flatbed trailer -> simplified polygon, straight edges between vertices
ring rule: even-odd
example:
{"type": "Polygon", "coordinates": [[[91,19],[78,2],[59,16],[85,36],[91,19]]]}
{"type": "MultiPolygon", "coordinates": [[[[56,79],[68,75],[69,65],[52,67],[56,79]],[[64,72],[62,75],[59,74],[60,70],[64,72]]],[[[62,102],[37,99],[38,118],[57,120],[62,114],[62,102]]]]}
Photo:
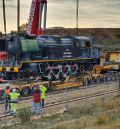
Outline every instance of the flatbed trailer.
{"type": "Polygon", "coordinates": [[[76,77],[68,77],[64,80],[60,81],[62,80],[56,81],[34,81],[28,82],[30,83],[24,82],[22,81],[17,83],[17,80],[16,82],[14,81],[9,82],[9,81],[5,83],[1,84],[0,85],[0,98],[3,98],[4,94],[5,86],[6,88],[6,83],[10,83],[9,84],[11,88],[11,89],[15,88],[20,92],[22,96],[26,96],[30,95],[31,92],[34,87],[39,86],[44,84],[48,89],[49,90],[61,90],[67,88],[71,88],[84,86],[93,84],[104,83],[104,81],[106,82],[111,81],[115,81],[113,80],[118,79],[118,73],[113,71],[109,72],[108,72],[104,74],[96,74],[88,73],[85,75],[80,76],[76,77]]]}
{"type": "MultiPolygon", "coordinates": [[[[20,92],[22,96],[25,96],[30,95],[31,92],[34,87],[37,86],[44,84],[48,89],[53,90],[58,90],[67,88],[78,87],[86,85],[95,84],[101,83],[107,81],[112,81],[116,79],[118,79],[119,72],[120,68],[120,62],[110,62],[108,63],[103,63],[103,65],[98,65],[94,66],[94,67],[93,71],[87,71],[83,73],[78,76],[68,76],[63,80],[53,81],[49,81],[33,80],[25,81],[21,80],[17,80],[9,81],[9,80],[5,82],[2,80],[0,80],[1,84],[0,85],[0,97],[4,95],[4,91],[5,89],[6,83],[9,83],[11,88],[11,89],[16,88],[20,92]]],[[[113,56],[109,56],[111,57],[115,59],[113,56]]],[[[118,52],[117,53],[118,55],[118,52]]],[[[111,61],[111,58],[110,59],[111,61]]]]}

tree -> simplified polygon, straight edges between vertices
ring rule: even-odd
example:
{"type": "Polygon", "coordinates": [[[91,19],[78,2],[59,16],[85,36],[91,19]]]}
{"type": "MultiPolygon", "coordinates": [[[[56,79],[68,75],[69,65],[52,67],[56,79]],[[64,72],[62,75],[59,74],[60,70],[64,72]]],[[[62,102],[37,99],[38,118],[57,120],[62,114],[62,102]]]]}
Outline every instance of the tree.
{"type": "Polygon", "coordinates": [[[1,33],[3,32],[0,32],[0,36],[1,38],[3,34],[1,33]]]}
{"type": "Polygon", "coordinates": [[[28,23],[25,23],[23,24],[19,27],[20,32],[26,32],[28,23]]]}

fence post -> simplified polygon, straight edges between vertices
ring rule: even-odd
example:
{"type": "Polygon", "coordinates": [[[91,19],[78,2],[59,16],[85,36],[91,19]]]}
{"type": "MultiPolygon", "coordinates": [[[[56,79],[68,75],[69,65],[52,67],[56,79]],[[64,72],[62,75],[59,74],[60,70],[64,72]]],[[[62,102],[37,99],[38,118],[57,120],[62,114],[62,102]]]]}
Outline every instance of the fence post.
{"type": "Polygon", "coordinates": [[[119,74],[119,79],[118,77],[119,81],[118,79],[119,84],[118,84],[119,96],[120,94],[120,72],[119,74]]]}
{"type": "Polygon", "coordinates": [[[4,122],[6,128],[7,125],[7,118],[6,105],[6,98],[5,89],[4,91],[4,108],[5,118],[4,122]]]}
{"type": "Polygon", "coordinates": [[[106,79],[104,74],[104,83],[103,87],[104,85],[104,90],[103,95],[104,93],[103,98],[103,102],[105,99],[105,88],[106,84],[105,86],[106,82],[106,79]]]}
{"type": "Polygon", "coordinates": [[[86,79],[85,83],[85,87],[86,91],[85,89],[86,99],[86,103],[87,105],[87,100],[88,90],[87,92],[88,88],[88,79],[86,79]]]}
{"type": "Polygon", "coordinates": [[[102,92],[103,90],[103,94],[101,98],[102,104],[105,100],[105,87],[106,79],[104,74],[103,79],[103,88],[102,92]]]}
{"type": "Polygon", "coordinates": [[[65,99],[66,101],[65,106],[65,110],[66,112],[68,108],[67,101],[67,86],[65,84],[65,99]]]}

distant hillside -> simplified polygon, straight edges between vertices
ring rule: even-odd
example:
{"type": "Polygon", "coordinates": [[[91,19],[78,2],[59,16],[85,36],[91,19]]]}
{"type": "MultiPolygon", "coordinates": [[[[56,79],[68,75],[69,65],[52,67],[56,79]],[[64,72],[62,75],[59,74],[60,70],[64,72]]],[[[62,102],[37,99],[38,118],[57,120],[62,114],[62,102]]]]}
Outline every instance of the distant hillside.
{"type": "MultiPolygon", "coordinates": [[[[104,45],[106,46],[111,45],[117,47],[119,46],[120,49],[120,28],[81,28],[79,29],[79,33],[78,35],[82,35],[91,37],[95,37],[98,44],[104,45]]],[[[62,37],[63,37],[67,35],[77,35],[76,31],[77,32],[75,28],[71,28],[57,27],[52,27],[47,29],[47,34],[54,35],[58,35],[62,37]]],[[[24,36],[26,32],[26,24],[24,24],[21,26],[20,33],[20,34],[24,36]]],[[[15,31],[11,31],[11,34],[17,33],[15,31]]],[[[0,33],[0,36],[3,37],[2,33],[0,33]]]]}
{"type": "MultiPolygon", "coordinates": [[[[110,44],[119,45],[120,43],[120,28],[86,28],[84,29],[79,29],[79,35],[83,35],[91,37],[92,36],[94,36],[99,44],[106,45],[110,44]]],[[[72,28],[67,28],[69,29],[60,27],[57,27],[53,28],[47,29],[47,34],[53,34],[57,35],[56,34],[61,36],[72,35],[76,35],[76,29],[72,28]]]]}

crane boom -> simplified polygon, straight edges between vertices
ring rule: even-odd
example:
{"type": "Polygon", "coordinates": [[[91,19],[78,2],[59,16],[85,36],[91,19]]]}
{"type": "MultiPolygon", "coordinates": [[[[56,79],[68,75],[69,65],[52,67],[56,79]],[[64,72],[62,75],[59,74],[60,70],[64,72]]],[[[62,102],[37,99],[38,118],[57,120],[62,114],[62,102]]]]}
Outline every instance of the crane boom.
{"type": "Polygon", "coordinates": [[[28,35],[33,35],[38,36],[44,34],[45,34],[46,28],[46,24],[47,10],[47,0],[32,0],[30,13],[28,21],[27,32],[28,35]],[[43,24],[42,23],[42,13],[43,15],[43,24]],[[43,11],[44,9],[44,13],[43,11]],[[43,26],[42,28],[42,24],[43,26]]]}

